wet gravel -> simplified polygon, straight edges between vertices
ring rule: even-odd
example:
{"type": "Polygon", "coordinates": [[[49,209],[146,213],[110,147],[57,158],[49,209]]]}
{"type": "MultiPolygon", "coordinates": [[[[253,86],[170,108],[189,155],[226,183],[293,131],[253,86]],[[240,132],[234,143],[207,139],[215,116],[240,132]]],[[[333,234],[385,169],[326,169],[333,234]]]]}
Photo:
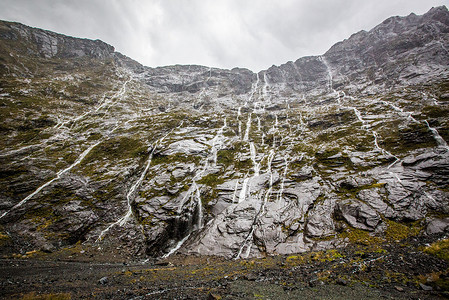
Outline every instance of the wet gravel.
{"type": "Polygon", "coordinates": [[[444,299],[449,298],[448,290],[449,266],[448,262],[422,252],[424,246],[441,237],[425,237],[420,239],[414,238],[399,243],[376,246],[357,245],[328,251],[305,253],[300,255],[271,257],[245,260],[228,260],[216,257],[172,256],[165,260],[117,261],[107,262],[104,252],[101,260],[97,259],[92,249],[81,250],[83,255],[66,257],[56,253],[26,258],[0,259],[1,297],[5,299],[20,299],[32,296],[57,296],[61,299],[251,299],[444,299]]]}

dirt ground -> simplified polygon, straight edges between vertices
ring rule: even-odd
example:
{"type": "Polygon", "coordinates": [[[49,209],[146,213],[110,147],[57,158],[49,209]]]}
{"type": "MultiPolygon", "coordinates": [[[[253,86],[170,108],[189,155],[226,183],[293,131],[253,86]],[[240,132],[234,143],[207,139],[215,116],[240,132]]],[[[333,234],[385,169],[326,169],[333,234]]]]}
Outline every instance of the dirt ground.
{"type": "Polygon", "coordinates": [[[164,260],[133,260],[117,257],[108,261],[108,255],[104,251],[99,254],[95,249],[80,245],[54,253],[31,253],[0,259],[1,297],[5,299],[444,299],[449,298],[449,262],[441,255],[441,240],[446,241],[445,237],[435,237],[413,238],[393,244],[371,245],[358,245],[332,250],[313,252],[288,256],[281,256],[242,260],[230,260],[214,257],[201,257],[174,255],[164,260]],[[435,253],[427,250],[430,245],[438,245],[439,252],[435,253]]]}

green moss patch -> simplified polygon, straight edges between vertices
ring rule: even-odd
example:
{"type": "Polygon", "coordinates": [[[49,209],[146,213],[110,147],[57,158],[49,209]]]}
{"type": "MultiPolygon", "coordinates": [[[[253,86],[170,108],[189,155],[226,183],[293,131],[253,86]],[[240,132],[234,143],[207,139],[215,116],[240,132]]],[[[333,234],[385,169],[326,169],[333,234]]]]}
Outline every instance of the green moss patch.
{"type": "Polygon", "coordinates": [[[424,252],[437,257],[444,260],[449,261],[449,239],[443,239],[432,244],[424,249],[424,252]]]}

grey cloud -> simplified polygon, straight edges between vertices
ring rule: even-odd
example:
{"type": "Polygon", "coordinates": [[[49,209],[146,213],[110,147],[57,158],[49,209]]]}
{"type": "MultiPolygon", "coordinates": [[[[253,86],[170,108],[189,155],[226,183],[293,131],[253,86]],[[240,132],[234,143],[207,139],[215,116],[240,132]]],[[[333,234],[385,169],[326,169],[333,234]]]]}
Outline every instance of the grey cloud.
{"type": "Polygon", "coordinates": [[[155,66],[177,64],[199,64],[218,67],[231,68],[237,66],[249,68],[256,71],[307,55],[321,55],[335,43],[362,29],[367,31],[391,15],[406,15],[412,12],[422,14],[433,6],[444,5],[446,0],[332,0],[285,0],[281,1],[263,0],[216,0],[212,1],[196,0],[154,0],[150,1],[136,0],[121,1],[117,0],[88,0],[68,1],[46,0],[35,1],[17,0],[1,0],[0,5],[0,19],[18,21],[28,25],[47,29],[73,36],[100,39],[115,46],[117,50],[148,66],[155,66]]]}

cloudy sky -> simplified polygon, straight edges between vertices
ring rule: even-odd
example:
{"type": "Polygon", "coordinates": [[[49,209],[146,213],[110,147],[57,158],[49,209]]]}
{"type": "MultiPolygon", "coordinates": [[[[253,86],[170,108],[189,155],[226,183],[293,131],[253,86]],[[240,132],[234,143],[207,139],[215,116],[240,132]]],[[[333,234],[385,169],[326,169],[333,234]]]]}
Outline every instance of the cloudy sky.
{"type": "Polygon", "coordinates": [[[397,15],[407,15],[412,12],[423,14],[433,6],[448,5],[448,0],[189,0],[31,0],[0,0],[0,19],[20,22],[30,26],[42,28],[77,37],[100,39],[114,46],[116,50],[148,66],[158,66],[178,64],[197,64],[223,68],[244,67],[257,71],[308,55],[321,55],[335,43],[348,37],[357,31],[370,29],[390,16],[397,15]]]}

